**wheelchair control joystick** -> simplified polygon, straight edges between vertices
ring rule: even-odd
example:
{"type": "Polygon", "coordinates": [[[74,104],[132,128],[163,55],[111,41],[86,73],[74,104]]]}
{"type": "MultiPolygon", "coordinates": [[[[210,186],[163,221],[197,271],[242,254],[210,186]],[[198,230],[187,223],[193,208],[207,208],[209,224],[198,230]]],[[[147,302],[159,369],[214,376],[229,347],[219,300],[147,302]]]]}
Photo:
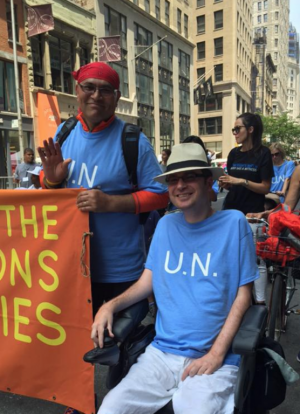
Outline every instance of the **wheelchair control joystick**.
{"type": "Polygon", "coordinates": [[[83,361],[93,364],[97,363],[102,365],[113,366],[117,364],[119,360],[120,352],[119,348],[115,342],[113,338],[109,337],[107,328],[104,332],[104,347],[102,348],[97,347],[88,352],[83,356],[83,361]]]}

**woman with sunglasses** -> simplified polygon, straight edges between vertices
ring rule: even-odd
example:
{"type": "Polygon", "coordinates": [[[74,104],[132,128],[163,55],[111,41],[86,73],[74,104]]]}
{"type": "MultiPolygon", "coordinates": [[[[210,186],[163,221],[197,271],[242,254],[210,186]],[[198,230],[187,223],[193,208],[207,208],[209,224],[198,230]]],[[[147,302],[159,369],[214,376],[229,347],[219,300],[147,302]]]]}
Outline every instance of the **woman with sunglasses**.
{"type": "MultiPolygon", "coordinates": [[[[248,113],[244,113],[237,118],[232,132],[236,139],[238,146],[232,149],[228,155],[227,166],[228,175],[220,176],[219,181],[220,185],[229,191],[224,201],[223,209],[237,209],[245,214],[263,211],[264,209],[265,195],[269,193],[271,184],[271,180],[274,175],[273,166],[270,150],[266,147],[262,145],[262,140],[263,126],[261,118],[258,114],[248,113]]],[[[255,283],[255,298],[257,303],[265,304],[266,272],[264,261],[259,264],[261,278],[255,283]]],[[[251,229],[255,232],[255,228],[251,229]]]]}
{"type": "Polygon", "coordinates": [[[285,160],[285,151],[283,147],[280,143],[273,143],[270,147],[271,154],[273,163],[274,172],[275,176],[272,178],[272,182],[270,192],[278,196],[277,202],[276,206],[279,202],[283,203],[284,201],[285,195],[287,192],[290,180],[291,177],[295,168],[295,165],[293,161],[289,161],[285,160]]]}

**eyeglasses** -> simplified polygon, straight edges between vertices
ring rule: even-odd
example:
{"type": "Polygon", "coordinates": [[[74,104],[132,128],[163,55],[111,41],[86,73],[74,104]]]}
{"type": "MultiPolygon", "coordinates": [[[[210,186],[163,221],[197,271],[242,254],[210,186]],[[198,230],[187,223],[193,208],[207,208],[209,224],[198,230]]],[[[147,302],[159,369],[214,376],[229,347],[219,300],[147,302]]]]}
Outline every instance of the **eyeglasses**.
{"type": "Polygon", "coordinates": [[[192,173],[188,173],[182,176],[171,175],[166,177],[166,183],[169,185],[177,185],[179,181],[180,180],[181,180],[185,183],[190,183],[194,182],[199,178],[203,177],[207,177],[207,175],[202,174],[198,174],[191,172],[192,173]]]}
{"type": "Polygon", "coordinates": [[[243,126],[237,126],[233,128],[232,129],[232,134],[234,134],[234,135],[239,133],[241,128],[246,128],[248,127],[241,125],[243,126]]]}
{"type": "Polygon", "coordinates": [[[97,87],[97,86],[93,84],[89,84],[85,85],[79,84],[80,87],[85,94],[91,95],[98,91],[101,96],[104,97],[110,97],[116,93],[117,91],[117,89],[113,89],[108,87],[97,87]]]}
{"type": "Polygon", "coordinates": [[[278,152],[270,155],[273,157],[277,157],[281,155],[281,154],[282,153],[278,152]]]}

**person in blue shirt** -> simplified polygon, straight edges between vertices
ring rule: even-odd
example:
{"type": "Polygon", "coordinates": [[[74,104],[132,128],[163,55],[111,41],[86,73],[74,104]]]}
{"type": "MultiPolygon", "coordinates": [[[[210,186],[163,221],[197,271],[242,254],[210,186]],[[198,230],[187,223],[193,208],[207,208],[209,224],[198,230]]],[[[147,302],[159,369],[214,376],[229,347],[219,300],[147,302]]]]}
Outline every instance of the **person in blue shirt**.
{"type": "Polygon", "coordinates": [[[175,413],[193,414],[197,413],[213,414],[217,413],[232,414],[234,406],[234,391],[238,371],[239,357],[231,352],[231,343],[245,313],[251,302],[252,282],[259,277],[251,230],[243,214],[235,210],[215,212],[211,207],[210,194],[212,183],[224,172],[221,168],[209,166],[205,151],[200,145],[193,143],[174,145],[165,173],[154,178],[158,183],[167,184],[171,201],[181,211],[176,214],[165,215],[158,223],[150,248],[144,271],[138,281],[122,294],[102,306],[96,314],[91,333],[95,346],[103,347],[105,328],[112,338],[113,314],[155,293],[157,303],[156,336],[125,377],[104,399],[98,414],[116,413],[121,414],[153,414],[172,400],[175,413]]]}
{"type": "Polygon", "coordinates": [[[284,203],[285,194],[286,195],[291,177],[295,169],[295,165],[293,161],[289,161],[285,160],[285,155],[286,157],[285,151],[283,147],[280,143],[273,143],[270,147],[271,154],[273,163],[273,167],[275,176],[272,179],[271,187],[269,192],[276,194],[278,197],[279,202],[284,203]]]}

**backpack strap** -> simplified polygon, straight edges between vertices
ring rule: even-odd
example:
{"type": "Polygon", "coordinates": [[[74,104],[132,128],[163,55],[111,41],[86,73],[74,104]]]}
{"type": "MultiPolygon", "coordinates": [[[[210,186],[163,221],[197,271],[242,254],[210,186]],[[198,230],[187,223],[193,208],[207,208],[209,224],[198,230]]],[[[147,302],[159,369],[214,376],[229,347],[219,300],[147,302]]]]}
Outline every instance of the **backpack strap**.
{"type": "Polygon", "coordinates": [[[137,190],[138,186],[137,173],[138,155],[139,151],[139,145],[140,127],[136,125],[127,123],[124,126],[122,133],[122,148],[126,166],[128,173],[129,181],[132,185],[134,190],[137,190]]]}
{"type": "Polygon", "coordinates": [[[70,133],[75,127],[78,121],[78,119],[74,116],[66,120],[56,137],[56,142],[58,142],[60,146],[61,147],[67,138],[70,133]]]}

